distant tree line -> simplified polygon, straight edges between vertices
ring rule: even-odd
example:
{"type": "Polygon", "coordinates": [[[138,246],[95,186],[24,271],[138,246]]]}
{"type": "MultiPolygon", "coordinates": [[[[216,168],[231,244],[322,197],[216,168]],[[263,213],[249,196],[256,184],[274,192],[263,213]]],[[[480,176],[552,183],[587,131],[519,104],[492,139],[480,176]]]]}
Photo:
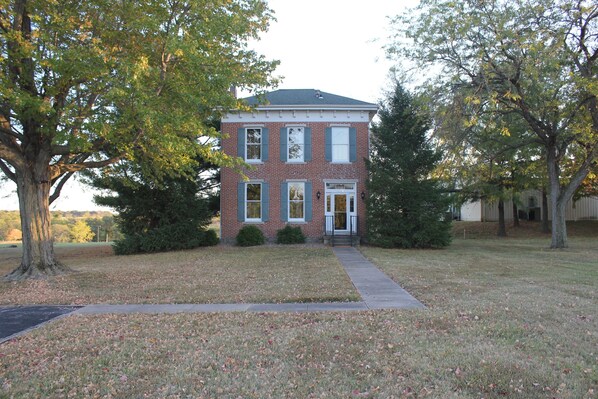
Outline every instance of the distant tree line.
{"type": "MultiPolygon", "coordinates": [[[[55,242],[106,242],[120,239],[122,236],[116,224],[112,213],[104,211],[51,211],[52,223],[52,235],[55,242]]],[[[19,211],[0,211],[0,241],[20,241],[22,236],[19,211]]]]}

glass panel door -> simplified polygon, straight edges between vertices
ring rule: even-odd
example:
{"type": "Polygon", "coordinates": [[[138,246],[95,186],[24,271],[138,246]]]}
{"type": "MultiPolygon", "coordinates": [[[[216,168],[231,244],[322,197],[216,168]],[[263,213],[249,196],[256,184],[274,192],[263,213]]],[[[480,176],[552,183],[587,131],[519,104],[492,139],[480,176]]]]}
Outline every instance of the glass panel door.
{"type": "Polygon", "coordinates": [[[334,222],[336,231],[347,231],[347,194],[334,194],[334,222]]]}

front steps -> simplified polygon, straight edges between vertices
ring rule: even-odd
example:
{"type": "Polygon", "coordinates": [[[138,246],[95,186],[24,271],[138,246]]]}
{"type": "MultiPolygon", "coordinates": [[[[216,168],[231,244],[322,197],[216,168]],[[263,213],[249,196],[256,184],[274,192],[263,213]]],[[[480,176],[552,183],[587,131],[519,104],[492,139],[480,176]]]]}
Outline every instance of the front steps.
{"type": "Polygon", "coordinates": [[[323,237],[323,244],[335,247],[337,246],[344,247],[359,246],[361,241],[360,236],[338,235],[328,235],[323,237]]]}

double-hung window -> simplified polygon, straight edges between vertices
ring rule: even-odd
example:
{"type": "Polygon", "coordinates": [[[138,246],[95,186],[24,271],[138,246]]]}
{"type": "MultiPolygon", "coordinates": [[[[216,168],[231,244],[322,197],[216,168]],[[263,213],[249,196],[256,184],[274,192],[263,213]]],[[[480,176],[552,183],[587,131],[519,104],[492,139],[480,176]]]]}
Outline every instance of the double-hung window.
{"type": "Polygon", "coordinates": [[[285,222],[308,222],[312,220],[312,183],[309,181],[287,181],[282,183],[281,188],[281,206],[281,219],[285,222]]]}
{"type": "Polygon", "coordinates": [[[305,221],[305,184],[302,182],[288,182],[288,209],[289,221],[305,221]]]}
{"type": "Polygon", "coordinates": [[[262,221],[262,185],[259,183],[248,183],[244,186],[246,187],[245,204],[245,221],[262,221]]]}
{"type": "Polygon", "coordinates": [[[280,157],[283,162],[292,163],[302,163],[312,161],[312,151],[311,128],[306,126],[286,126],[280,129],[280,157]]]}
{"type": "Polygon", "coordinates": [[[288,139],[287,148],[287,162],[304,162],[305,144],[305,136],[303,127],[289,127],[287,133],[287,141],[288,139]]]}
{"type": "Polygon", "coordinates": [[[350,143],[349,138],[349,128],[343,127],[333,127],[331,136],[332,152],[332,162],[349,162],[350,159],[349,156],[350,143]]]}
{"type": "Polygon", "coordinates": [[[238,222],[266,222],[269,218],[269,184],[261,181],[252,181],[248,182],[238,182],[237,209],[238,222]]]}
{"type": "Polygon", "coordinates": [[[246,135],[245,140],[246,145],[245,156],[245,160],[248,162],[260,162],[262,159],[262,128],[248,128],[244,130],[246,135]]]}

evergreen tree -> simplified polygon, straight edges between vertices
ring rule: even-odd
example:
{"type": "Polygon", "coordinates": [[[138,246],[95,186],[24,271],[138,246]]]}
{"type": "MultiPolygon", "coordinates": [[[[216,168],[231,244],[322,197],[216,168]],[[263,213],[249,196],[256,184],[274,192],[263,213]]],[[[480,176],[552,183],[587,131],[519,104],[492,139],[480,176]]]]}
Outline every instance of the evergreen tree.
{"type": "Polygon", "coordinates": [[[206,172],[206,164],[198,164],[194,170],[195,176],[188,176],[179,174],[167,176],[158,179],[151,175],[148,169],[130,163],[113,169],[109,175],[95,178],[92,183],[95,187],[113,192],[115,195],[95,196],[96,203],[113,208],[119,213],[116,219],[124,239],[115,240],[114,249],[117,254],[125,254],[155,252],[195,248],[204,245],[211,245],[215,243],[207,230],[212,214],[208,205],[208,198],[200,194],[210,187],[210,180],[204,178],[202,172],[206,172]]]}
{"type": "Polygon", "coordinates": [[[438,183],[429,176],[441,158],[441,153],[433,148],[427,136],[430,125],[429,118],[423,115],[415,104],[413,97],[397,82],[394,92],[382,106],[379,113],[380,121],[372,127],[370,160],[366,161],[369,174],[367,210],[368,219],[368,235],[370,243],[386,247],[418,248],[441,247],[450,245],[450,221],[445,220],[445,213],[448,209],[449,198],[443,195],[438,183]]]}

